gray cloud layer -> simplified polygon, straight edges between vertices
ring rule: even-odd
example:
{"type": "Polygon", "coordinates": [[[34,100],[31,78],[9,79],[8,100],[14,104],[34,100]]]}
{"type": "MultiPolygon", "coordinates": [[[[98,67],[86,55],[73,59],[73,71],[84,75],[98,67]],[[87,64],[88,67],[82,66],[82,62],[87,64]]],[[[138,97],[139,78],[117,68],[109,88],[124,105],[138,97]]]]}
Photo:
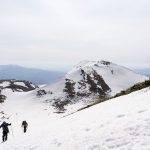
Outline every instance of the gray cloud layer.
{"type": "Polygon", "coordinates": [[[132,66],[148,66],[150,63],[150,46],[149,42],[150,36],[150,0],[70,0],[4,0],[6,1],[0,0],[0,49],[1,57],[0,62],[1,64],[12,63],[17,63],[30,66],[43,67],[62,66],[75,64],[79,61],[85,59],[97,60],[102,59],[106,59],[114,62],[132,66]]]}

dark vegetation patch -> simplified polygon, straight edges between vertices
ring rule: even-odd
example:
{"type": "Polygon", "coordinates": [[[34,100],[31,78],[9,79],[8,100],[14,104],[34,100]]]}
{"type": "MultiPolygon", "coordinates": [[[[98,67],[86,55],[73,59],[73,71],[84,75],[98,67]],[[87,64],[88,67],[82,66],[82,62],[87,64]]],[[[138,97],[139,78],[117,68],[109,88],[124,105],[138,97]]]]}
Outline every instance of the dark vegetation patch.
{"type": "Polygon", "coordinates": [[[143,82],[139,83],[138,83],[127,89],[122,91],[119,93],[118,93],[113,97],[112,98],[118,97],[124,95],[130,94],[132,92],[140,90],[146,88],[150,86],[150,79],[143,82]]]}
{"type": "Polygon", "coordinates": [[[45,90],[39,89],[36,94],[36,96],[41,97],[47,94],[47,92],[45,90]]]}
{"type": "Polygon", "coordinates": [[[74,98],[76,93],[75,91],[75,87],[74,89],[75,82],[73,80],[67,79],[66,80],[65,87],[63,91],[64,92],[66,93],[68,98],[74,98]]]}
{"type": "Polygon", "coordinates": [[[64,107],[70,103],[70,101],[66,99],[66,100],[61,101],[61,99],[55,99],[53,104],[52,105],[57,111],[57,113],[61,113],[65,112],[66,109],[64,107]]]}

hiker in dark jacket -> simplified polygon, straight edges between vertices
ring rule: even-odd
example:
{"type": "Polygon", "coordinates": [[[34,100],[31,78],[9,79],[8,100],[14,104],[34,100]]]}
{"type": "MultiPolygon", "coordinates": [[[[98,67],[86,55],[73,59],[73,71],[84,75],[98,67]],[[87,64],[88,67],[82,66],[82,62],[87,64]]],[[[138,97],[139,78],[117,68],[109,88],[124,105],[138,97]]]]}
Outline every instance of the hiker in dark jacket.
{"type": "Polygon", "coordinates": [[[0,125],[0,129],[1,127],[3,131],[2,139],[4,143],[6,140],[7,140],[9,131],[8,126],[12,125],[11,124],[10,122],[10,124],[5,122],[5,121],[0,125]]]}
{"type": "Polygon", "coordinates": [[[22,123],[22,125],[24,133],[26,133],[28,125],[28,123],[24,120],[22,123]]]}

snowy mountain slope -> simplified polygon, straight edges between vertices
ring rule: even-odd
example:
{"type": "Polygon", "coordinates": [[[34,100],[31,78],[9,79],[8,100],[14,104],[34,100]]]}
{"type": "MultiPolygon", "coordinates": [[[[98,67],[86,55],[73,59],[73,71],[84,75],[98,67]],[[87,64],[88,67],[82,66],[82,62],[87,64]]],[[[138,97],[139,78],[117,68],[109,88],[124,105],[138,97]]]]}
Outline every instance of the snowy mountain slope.
{"type": "Polygon", "coordinates": [[[1,150],[48,150],[52,149],[59,150],[111,150],[148,150],[150,146],[149,140],[150,136],[150,88],[147,88],[140,91],[135,92],[131,94],[113,99],[99,104],[64,118],[61,118],[42,109],[47,106],[45,104],[41,105],[41,102],[37,102],[31,93],[20,93],[21,95],[16,94],[15,96],[10,94],[9,100],[4,105],[0,105],[1,109],[5,109],[6,113],[9,115],[11,115],[9,119],[12,124],[14,136],[10,133],[9,140],[5,143],[0,144],[1,150]],[[23,134],[20,127],[21,121],[25,119],[29,124],[29,129],[27,133],[23,134]],[[22,102],[19,100],[22,96],[22,102]],[[13,105],[14,109],[10,109],[13,105]]]}
{"type": "Polygon", "coordinates": [[[66,74],[65,78],[58,82],[54,84],[43,87],[43,90],[48,91],[52,93],[45,98],[55,102],[60,103],[60,105],[65,105],[69,103],[83,102],[84,103],[91,103],[95,102],[95,100],[99,99],[103,99],[107,97],[111,96],[123,90],[132,86],[136,83],[144,81],[148,79],[149,78],[139,74],[137,74],[131,70],[130,70],[126,68],[106,61],[82,61],[66,74]]]}

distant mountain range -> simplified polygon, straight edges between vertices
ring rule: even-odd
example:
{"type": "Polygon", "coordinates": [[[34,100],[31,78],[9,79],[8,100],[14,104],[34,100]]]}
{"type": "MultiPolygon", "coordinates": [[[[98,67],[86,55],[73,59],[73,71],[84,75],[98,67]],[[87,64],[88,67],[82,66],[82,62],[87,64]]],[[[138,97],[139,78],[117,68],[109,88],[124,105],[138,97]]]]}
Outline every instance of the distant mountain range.
{"type": "Polygon", "coordinates": [[[0,65],[0,79],[12,79],[23,80],[27,80],[33,82],[33,83],[38,85],[43,84],[51,83],[55,82],[60,79],[64,76],[64,72],[54,71],[49,71],[40,69],[28,68],[23,67],[16,65],[0,65]]]}
{"type": "Polygon", "coordinates": [[[147,76],[150,77],[150,68],[141,68],[143,69],[140,68],[138,69],[134,69],[136,72],[147,76]]]}

